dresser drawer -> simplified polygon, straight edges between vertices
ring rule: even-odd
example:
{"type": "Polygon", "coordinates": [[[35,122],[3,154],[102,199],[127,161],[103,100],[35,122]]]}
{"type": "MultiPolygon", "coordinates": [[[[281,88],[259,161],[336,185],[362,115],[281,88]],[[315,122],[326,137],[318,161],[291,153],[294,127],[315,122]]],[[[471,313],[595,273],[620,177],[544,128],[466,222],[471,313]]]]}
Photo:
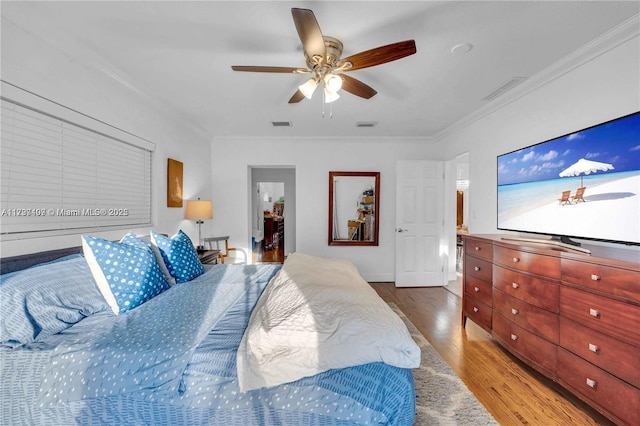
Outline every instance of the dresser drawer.
{"type": "Polygon", "coordinates": [[[464,238],[464,246],[465,254],[470,255],[484,259],[490,261],[492,260],[493,250],[493,244],[489,241],[480,240],[466,237],[462,237],[464,238]]]}
{"type": "Polygon", "coordinates": [[[607,373],[596,366],[561,348],[558,351],[558,377],[562,383],[566,385],[576,393],[599,405],[606,410],[612,413],[624,423],[630,425],[640,425],[640,390],[607,373]]]}
{"type": "Polygon", "coordinates": [[[623,342],[565,318],[560,318],[560,345],[564,348],[635,386],[640,388],[640,348],[623,342]]]}
{"type": "Polygon", "coordinates": [[[492,265],[489,261],[483,260],[470,256],[465,256],[464,263],[464,268],[465,278],[471,276],[488,283],[492,283],[492,265]]]}
{"type": "Polygon", "coordinates": [[[531,253],[523,251],[505,248],[506,247],[495,246],[493,256],[494,263],[521,271],[540,274],[552,279],[560,279],[561,274],[560,269],[560,258],[531,253]]]}
{"type": "Polygon", "coordinates": [[[640,307],[636,306],[565,286],[561,286],[560,293],[560,314],[596,330],[608,335],[619,338],[633,345],[640,346],[640,307]]]}
{"type": "Polygon", "coordinates": [[[535,366],[542,369],[550,378],[555,378],[557,367],[557,345],[549,342],[542,338],[528,331],[505,318],[500,314],[496,313],[493,318],[493,335],[501,341],[504,345],[516,352],[535,366]]]}
{"type": "Polygon", "coordinates": [[[463,310],[466,316],[472,319],[477,324],[487,331],[490,332],[492,325],[492,308],[486,305],[477,299],[466,294],[465,293],[463,310]]]}
{"type": "Polygon", "coordinates": [[[558,344],[559,340],[559,318],[557,314],[548,311],[524,302],[496,289],[493,294],[493,307],[495,311],[526,330],[535,334],[553,343],[558,344]]]}
{"type": "Polygon", "coordinates": [[[554,312],[559,312],[559,284],[529,275],[525,275],[515,271],[495,265],[493,267],[493,286],[510,295],[531,304],[548,310],[554,312]]]}
{"type": "Polygon", "coordinates": [[[589,288],[603,293],[608,294],[628,300],[640,303],[640,273],[631,270],[589,263],[563,258],[561,262],[562,278],[563,282],[589,288]]]}
{"type": "Polygon", "coordinates": [[[485,304],[491,307],[492,305],[492,291],[493,289],[491,284],[469,275],[465,276],[465,292],[471,296],[479,300],[485,304]]]}

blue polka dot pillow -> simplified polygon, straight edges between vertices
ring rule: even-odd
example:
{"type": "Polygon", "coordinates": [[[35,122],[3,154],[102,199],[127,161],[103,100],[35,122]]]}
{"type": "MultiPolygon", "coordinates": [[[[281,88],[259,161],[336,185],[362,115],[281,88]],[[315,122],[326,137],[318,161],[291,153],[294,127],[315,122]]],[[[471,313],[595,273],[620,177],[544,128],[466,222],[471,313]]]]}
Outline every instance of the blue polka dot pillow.
{"type": "Polygon", "coordinates": [[[99,289],[107,303],[116,314],[131,310],[156,296],[169,288],[169,284],[161,269],[151,248],[137,237],[129,232],[120,242],[114,242],[90,236],[82,236],[83,251],[88,264],[99,289]]]}
{"type": "Polygon", "coordinates": [[[198,255],[190,239],[181,229],[177,234],[170,238],[151,230],[151,242],[155,246],[166,266],[171,276],[175,278],[177,284],[189,281],[204,273],[204,268],[199,260],[198,255]]]}

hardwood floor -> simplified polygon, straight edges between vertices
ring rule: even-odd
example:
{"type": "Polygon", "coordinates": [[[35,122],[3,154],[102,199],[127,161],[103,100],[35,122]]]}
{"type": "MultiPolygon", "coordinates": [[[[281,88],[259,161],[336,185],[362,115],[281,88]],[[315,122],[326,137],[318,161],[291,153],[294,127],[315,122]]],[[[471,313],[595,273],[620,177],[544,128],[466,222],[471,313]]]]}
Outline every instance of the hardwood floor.
{"type": "Polygon", "coordinates": [[[442,357],[501,425],[582,425],[613,425],[610,421],[550,380],[542,376],[518,360],[491,339],[490,335],[468,320],[465,330],[461,326],[461,298],[440,287],[430,288],[396,288],[393,283],[371,283],[371,285],[385,301],[395,303],[417,327],[442,357]]]}
{"type": "Polygon", "coordinates": [[[253,251],[253,263],[283,263],[285,259],[284,248],[284,244],[280,244],[270,249],[263,249],[261,246],[260,248],[253,251]]]}

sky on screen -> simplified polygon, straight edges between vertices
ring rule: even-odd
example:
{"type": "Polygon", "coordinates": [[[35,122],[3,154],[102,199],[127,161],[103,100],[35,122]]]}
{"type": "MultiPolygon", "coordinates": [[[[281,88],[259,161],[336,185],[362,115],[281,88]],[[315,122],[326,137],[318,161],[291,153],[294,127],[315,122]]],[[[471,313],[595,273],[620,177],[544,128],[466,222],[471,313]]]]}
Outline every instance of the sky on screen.
{"type": "Polygon", "coordinates": [[[611,164],[616,168],[610,173],[640,170],[640,112],[629,116],[593,127],[503,155],[498,157],[498,185],[505,185],[543,180],[558,179],[559,173],[570,166],[581,158],[611,164]]]}

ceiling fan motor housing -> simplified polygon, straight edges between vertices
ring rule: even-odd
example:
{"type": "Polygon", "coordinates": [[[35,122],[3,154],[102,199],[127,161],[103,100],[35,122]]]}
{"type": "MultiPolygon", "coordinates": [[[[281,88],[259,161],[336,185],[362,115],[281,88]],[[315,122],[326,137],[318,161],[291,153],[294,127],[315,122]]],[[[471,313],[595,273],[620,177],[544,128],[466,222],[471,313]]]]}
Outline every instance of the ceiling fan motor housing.
{"type": "Polygon", "coordinates": [[[305,53],[307,67],[312,70],[318,66],[325,66],[334,67],[337,62],[341,57],[343,48],[343,43],[336,38],[328,36],[323,36],[325,47],[325,57],[317,57],[309,58],[305,53]]]}

